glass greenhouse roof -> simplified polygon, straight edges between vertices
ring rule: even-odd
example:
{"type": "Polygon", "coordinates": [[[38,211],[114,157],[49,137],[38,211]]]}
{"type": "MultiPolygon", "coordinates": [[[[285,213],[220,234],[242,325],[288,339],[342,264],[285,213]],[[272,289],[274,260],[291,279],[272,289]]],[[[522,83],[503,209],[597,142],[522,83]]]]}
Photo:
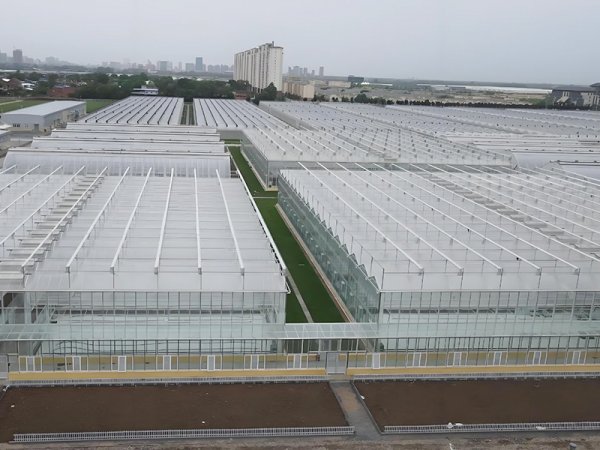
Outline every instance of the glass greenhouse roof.
{"type": "Polygon", "coordinates": [[[566,178],[559,172],[548,170],[517,172],[496,171],[492,166],[485,170],[453,166],[403,168],[393,164],[393,171],[378,165],[371,171],[358,164],[351,168],[349,164],[332,171],[322,165],[317,169],[283,170],[281,177],[358,262],[381,291],[463,289],[554,290],[577,289],[598,290],[597,278],[600,273],[600,203],[596,199],[600,192],[600,185],[581,178],[566,178]]]}
{"type": "Polygon", "coordinates": [[[112,104],[80,120],[84,123],[113,124],[163,125],[179,125],[184,105],[184,98],[164,97],[153,96],[151,97],[139,97],[133,96],[112,104]]]}
{"type": "Polygon", "coordinates": [[[108,167],[92,173],[83,166],[71,173],[58,166],[48,173],[41,173],[39,165],[23,172],[8,166],[0,175],[0,240],[2,256],[0,263],[0,290],[7,291],[213,291],[285,292],[285,267],[242,179],[220,177],[216,172],[212,178],[201,178],[194,173],[190,176],[179,176],[174,168],[162,174],[149,167],[142,176],[132,176],[128,167],[121,176],[108,175],[108,167]]]}

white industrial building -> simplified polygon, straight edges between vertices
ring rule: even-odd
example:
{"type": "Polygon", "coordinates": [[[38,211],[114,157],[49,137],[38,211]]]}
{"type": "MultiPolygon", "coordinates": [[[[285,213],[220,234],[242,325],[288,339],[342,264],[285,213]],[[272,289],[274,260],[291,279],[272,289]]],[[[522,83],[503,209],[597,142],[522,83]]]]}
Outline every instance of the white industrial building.
{"type": "Polygon", "coordinates": [[[0,115],[0,122],[9,126],[11,130],[24,132],[43,133],[51,131],[53,128],[65,126],[67,122],[76,121],[86,113],[86,103],[79,101],[54,101],[4,113],[0,115]]]}
{"type": "Polygon", "coordinates": [[[234,54],[234,76],[235,80],[244,80],[249,82],[252,87],[260,91],[273,83],[279,92],[283,89],[282,69],[283,65],[283,47],[275,46],[273,41],[239,53],[234,54]]]}

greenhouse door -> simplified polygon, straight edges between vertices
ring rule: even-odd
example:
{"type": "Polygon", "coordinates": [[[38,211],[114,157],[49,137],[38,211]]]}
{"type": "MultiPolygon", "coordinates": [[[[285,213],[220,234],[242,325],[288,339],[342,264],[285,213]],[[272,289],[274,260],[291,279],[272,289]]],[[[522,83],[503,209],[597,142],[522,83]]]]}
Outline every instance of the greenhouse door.
{"type": "Polygon", "coordinates": [[[345,354],[336,352],[328,352],[326,359],[326,366],[327,374],[344,374],[346,371],[346,365],[347,359],[345,354]]]}
{"type": "Polygon", "coordinates": [[[0,379],[4,379],[7,378],[8,374],[8,356],[6,355],[0,355],[0,379]]]}

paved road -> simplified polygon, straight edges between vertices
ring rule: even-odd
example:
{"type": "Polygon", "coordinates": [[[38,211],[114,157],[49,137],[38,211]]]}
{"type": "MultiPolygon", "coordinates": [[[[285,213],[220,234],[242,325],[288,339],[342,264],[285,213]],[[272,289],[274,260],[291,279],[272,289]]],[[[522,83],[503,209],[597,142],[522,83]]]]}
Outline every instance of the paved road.
{"type": "Polygon", "coordinates": [[[330,385],[343,411],[350,426],[354,426],[357,440],[379,440],[381,436],[371,419],[364,405],[360,400],[357,393],[349,381],[331,381],[330,385]]]}

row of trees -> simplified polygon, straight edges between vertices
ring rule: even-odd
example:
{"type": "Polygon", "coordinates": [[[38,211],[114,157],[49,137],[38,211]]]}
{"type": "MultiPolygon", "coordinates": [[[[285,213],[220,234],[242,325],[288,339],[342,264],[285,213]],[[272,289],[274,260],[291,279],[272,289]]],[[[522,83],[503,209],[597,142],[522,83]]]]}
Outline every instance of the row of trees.
{"type": "Polygon", "coordinates": [[[129,96],[134,89],[144,85],[158,88],[159,95],[179,97],[183,97],[186,101],[190,101],[194,98],[234,98],[234,89],[232,84],[223,81],[207,80],[197,80],[185,78],[174,79],[166,76],[149,76],[145,73],[134,75],[122,75],[99,73],[91,74],[85,85],[80,87],[74,96],[78,98],[101,98],[120,99],[129,96]]]}
{"type": "MultiPolygon", "coordinates": [[[[519,104],[521,103],[507,105],[506,103],[482,102],[457,102],[443,101],[417,100],[393,100],[380,97],[369,97],[362,92],[354,97],[347,97],[343,96],[340,98],[332,97],[331,102],[338,102],[363,103],[382,105],[405,105],[426,106],[449,107],[460,107],[458,106],[469,107],[496,108],[505,108],[509,106],[512,108],[547,108],[544,101],[535,104],[527,103],[519,104]]],[[[329,101],[323,96],[315,96],[311,101],[329,101]]]]}
{"type": "Polygon", "coordinates": [[[279,98],[277,89],[273,83],[271,83],[259,93],[254,96],[253,101],[256,105],[259,105],[260,101],[274,101],[283,98],[279,98]]]}

